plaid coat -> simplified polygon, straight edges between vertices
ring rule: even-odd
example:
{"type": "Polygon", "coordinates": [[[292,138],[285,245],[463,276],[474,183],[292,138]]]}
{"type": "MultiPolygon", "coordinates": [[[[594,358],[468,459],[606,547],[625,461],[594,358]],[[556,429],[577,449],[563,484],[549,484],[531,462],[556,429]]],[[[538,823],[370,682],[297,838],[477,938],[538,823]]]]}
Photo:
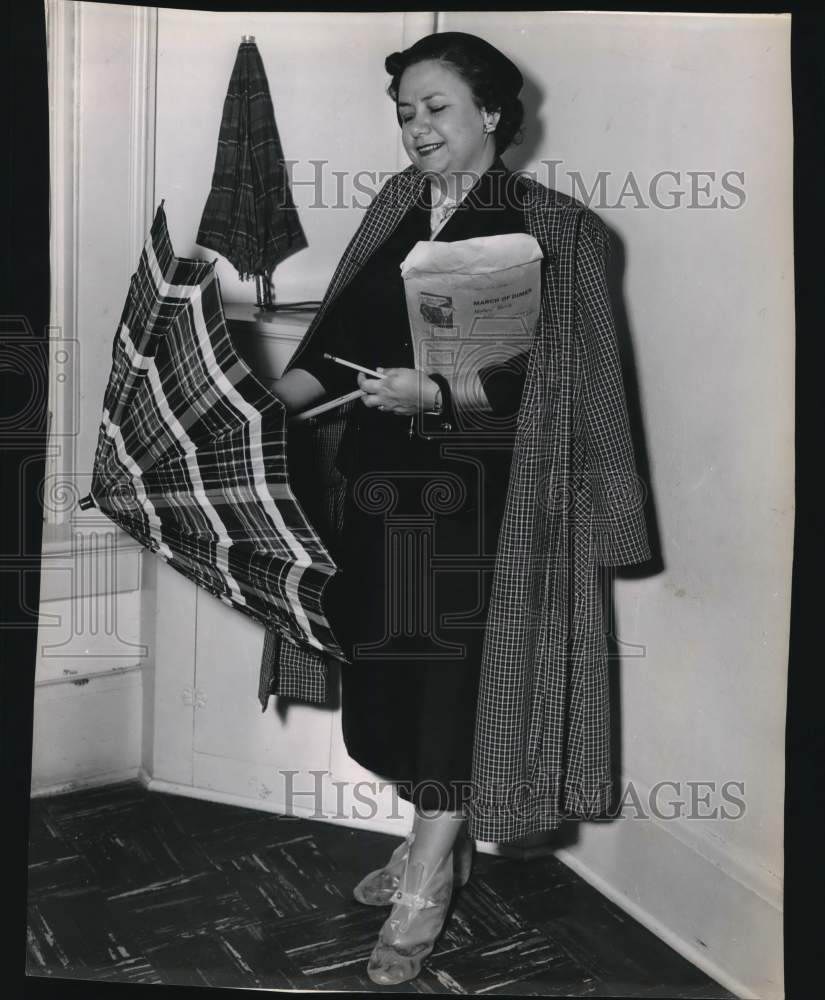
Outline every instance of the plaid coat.
{"type": "MultiPolygon", "coordinates": [[[[501,527],[484,641],[473,757],[473,795],[467,807],[470,835],[484,841],[505,841],[556,828],[565,816],[593,817],[609,807],[611,790],[607,656],[599,568],[642,562],[651,557],[642,507],[646,493],[637,478],[605,271],[610,238],[603,222],[580,202],[522,176],[526,188],[525,221],[545,255],[541,310],[529,361],[519,415],[508,491],[501,527]]],[[[327,309],[421,193],[426,178],[412,166],[390,178],[373,201],[339,263],[319,311],[287,367],[296,367],[327,309]]],[[[267,653],[272,670],[260,688],[264,706],[270,692],[315,702],[326,699],[326,658],[268,634],[267,653]]],[[[332,536],[340,529],[344,482],[333,463],[340,439],[355,409],[352,403],[316,423],[312,453],[317,463],[317,485],[332,536]]]]}

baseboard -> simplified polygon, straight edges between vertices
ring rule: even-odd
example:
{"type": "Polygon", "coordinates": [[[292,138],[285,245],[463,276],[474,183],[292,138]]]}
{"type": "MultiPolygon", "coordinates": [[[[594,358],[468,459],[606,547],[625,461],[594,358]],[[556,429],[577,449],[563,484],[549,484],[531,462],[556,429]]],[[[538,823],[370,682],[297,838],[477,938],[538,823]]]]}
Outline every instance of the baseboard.
{"type": "MultiPolygon", "coordinates": [[[[147,790],[184,796],[201,800],[246,808],[256,811],[279,815],[290,815],[350,828],[380,832],[402,837],[409,831],[412,805],[409,816],[405,813],[397,820],[378,819],[362,819],[349,815],[345,817],[321,815],[308,806],[296,804],[288,811],[283,802],[253,798],[223,791],[176,783],[154,778],[140,767],[138,777],[147,790]]],[[[497,856],[504,856],[523,860],[532,855],[530,849],[508,844],[500,844],[476,841],[477,852],[497,856]]]]}
{"type": "Polygon", "coordinates": [[[784,997],[783,978],[783,912],[762,894],[708,859],[661,824],[627,821],[582,824],[580,840],[575,846],[557,849],[556,856],[600,892],[698,968],[743,1000],[780,1000],[784,997]]]}
{"type": "Polygon", "coordinates": [[[139,766],[125,769],[102,773],[76,780],[33,788],[30,793],[31,799],[60,795],[123,782],[140,780],[139,766]]]}

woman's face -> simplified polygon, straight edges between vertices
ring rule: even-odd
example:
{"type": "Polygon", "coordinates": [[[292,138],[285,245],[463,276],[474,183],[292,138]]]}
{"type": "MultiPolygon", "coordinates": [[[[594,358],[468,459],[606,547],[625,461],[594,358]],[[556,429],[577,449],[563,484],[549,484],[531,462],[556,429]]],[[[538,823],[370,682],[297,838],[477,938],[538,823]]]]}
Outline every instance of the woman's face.
{"type": "Polygon", "coordinates": [[[499,113],[488,114],[477,107],[469,86],[455,71],[439,61],[429,60],[411,65],[403,73],[399,83],[397,110],[401,123],[403,144],[413,164],[423,171],[444,175],[452,173],[481,173],[491,165],[495,156],[493,135],[484,131],[485,120],[497,124],[499,113]]]}

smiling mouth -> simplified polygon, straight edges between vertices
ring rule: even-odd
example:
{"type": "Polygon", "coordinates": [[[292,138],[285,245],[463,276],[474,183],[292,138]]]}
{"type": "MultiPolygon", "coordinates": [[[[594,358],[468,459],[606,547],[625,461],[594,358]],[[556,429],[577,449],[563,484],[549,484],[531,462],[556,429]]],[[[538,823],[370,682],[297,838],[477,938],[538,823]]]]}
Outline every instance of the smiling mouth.
{"type": "Polygon", "coordinates": [[[418,155],[425,156],[429,155],[442,147],[445,144],[442,142],[429,144],[418,147],[417,148],[418,155]]]}

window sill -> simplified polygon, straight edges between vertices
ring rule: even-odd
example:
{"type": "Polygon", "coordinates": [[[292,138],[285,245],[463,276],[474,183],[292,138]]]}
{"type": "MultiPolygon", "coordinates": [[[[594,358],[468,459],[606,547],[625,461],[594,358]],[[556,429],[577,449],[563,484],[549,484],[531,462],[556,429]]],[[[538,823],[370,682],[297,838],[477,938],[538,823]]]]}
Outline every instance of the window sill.
{"type": "Polygon", "coordinates": [[[314,311],[303,313],[272,313],[262,312],[255,303],[225,303],[224,309],[233,345],[238,353],[258,377],[267,380],[279,378],[315,315],[314,311]]]}

